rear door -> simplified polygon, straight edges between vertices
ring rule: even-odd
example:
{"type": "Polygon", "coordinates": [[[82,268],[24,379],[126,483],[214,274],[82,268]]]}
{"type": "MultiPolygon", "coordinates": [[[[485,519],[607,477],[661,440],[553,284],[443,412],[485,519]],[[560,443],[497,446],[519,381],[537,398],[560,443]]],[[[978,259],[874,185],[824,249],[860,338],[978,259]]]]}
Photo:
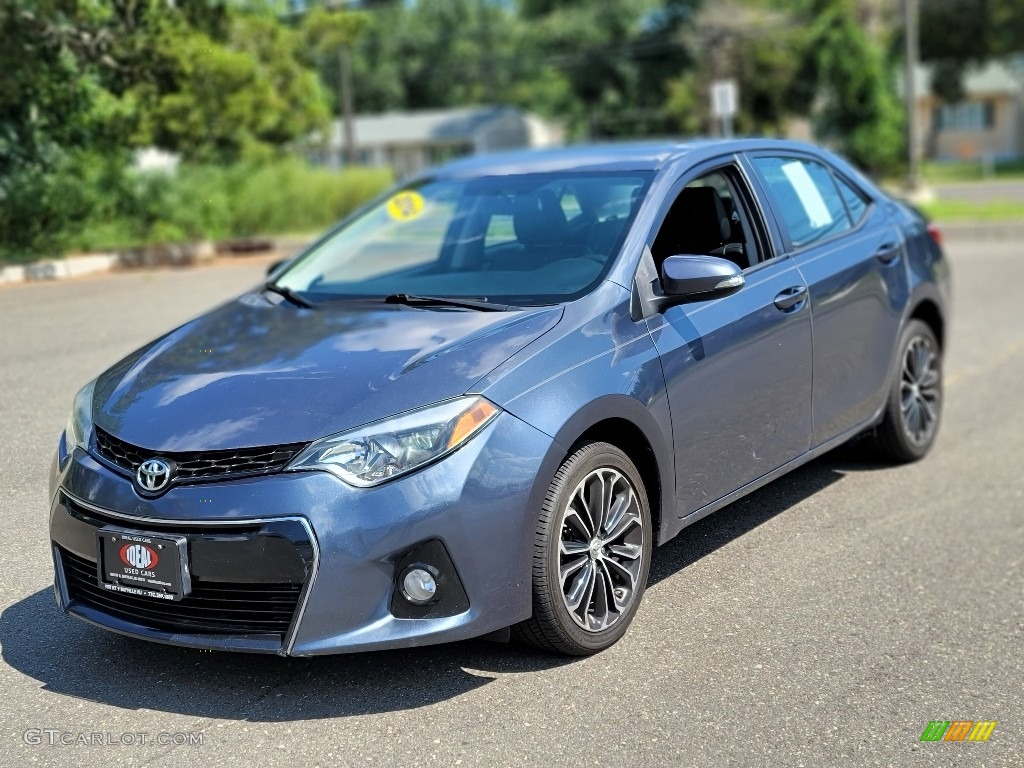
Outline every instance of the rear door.
{"type": "Polygon", "coordinates": [[[796,264],[809,289],[814,352],[813,367],[813,447],[859,426],[872,418],[883,405],[908,290],[903,238],[881,207],[873,204],[868,194],[821,159],[810,155],[766,152],[750,154],[749,159],[762,186],[782,234],[787,255],[796,264]]]}
{"type": "Polygon", "coordinates": [[[666,256],[682,254],[714,255],[733,260],[743,269],[746,285],[727,297],[675,305],[647,319],[665,371],[676,460],[677,509],[684,518],[805,453],[810,443],[811,337],[806,285],[791,258],[776,258],[745,176],[736,161],[715,162],[682,178],[665,204],[665,212],[648,240],[657,270],[666,256]]]}

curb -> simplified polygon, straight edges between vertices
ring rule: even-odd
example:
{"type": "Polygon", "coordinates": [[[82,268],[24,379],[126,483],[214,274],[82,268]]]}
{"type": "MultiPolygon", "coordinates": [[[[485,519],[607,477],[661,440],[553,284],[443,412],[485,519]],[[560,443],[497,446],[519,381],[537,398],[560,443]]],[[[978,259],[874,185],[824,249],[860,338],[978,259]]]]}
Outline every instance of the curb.
{"type": "Polygon", "coordinates": [[[0,285],[39,281],[52,281],[105,273],[120,269],[199,266],[212,262],[216,255],[213,243],[201,242],[193,244],[163,245],[128,249],[118,253],[104,253],[75,255],[60,259],[48,259],[24,264],[0,265],[0,285]]]}
{"type": "Polygon", "coordinates": [[[106,272],[118,265],[120,258],[117,254],[91,254],[61,259],[44,260],[21,265],[0,265],[0,285],[20,282],[64,279],[106,272]]]}

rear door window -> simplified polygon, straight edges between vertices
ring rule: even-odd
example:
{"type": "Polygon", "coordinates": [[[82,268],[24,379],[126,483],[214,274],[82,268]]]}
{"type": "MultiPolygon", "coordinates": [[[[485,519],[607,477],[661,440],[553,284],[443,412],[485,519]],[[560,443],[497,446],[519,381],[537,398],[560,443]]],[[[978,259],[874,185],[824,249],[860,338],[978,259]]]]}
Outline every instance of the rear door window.
{"type": "Polygon", "coordinates": [[[789,236],[793,248],[800,248],[831,237],[851,229],[853,225],[845,203],[828,169],[820,163],[802,158],[759,156],[752,161],[766,184],[774,208],[781,218],[781,224],[789,236]]]}

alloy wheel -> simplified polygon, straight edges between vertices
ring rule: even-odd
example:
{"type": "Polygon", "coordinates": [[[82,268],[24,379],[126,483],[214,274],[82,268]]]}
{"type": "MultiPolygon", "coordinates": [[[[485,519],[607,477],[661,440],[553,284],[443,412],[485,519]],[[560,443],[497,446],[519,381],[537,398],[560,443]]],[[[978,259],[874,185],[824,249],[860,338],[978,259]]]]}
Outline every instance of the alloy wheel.
{"type": "Polygon", "coordinates": [[[643,521],[636,492],[629,479],[615,469],[603,467],[592,471],[578,484],[562,514],[558,560],[561,591],[565,607],[575,623],[589,632],[599,632],[613,626],[629,609],[642,585],[638,584],[643,565],[644,534],[643,521]]]}
{"type": "Polygon", "coordinates": [[[937,351],[930,340],[922,336],[915,336],[906,347],[903,361],[900,390],[900,399],[902,419],[905,432],[909,439],[919,446],[930,440],[937,426],[941,394],[937,351]]]}

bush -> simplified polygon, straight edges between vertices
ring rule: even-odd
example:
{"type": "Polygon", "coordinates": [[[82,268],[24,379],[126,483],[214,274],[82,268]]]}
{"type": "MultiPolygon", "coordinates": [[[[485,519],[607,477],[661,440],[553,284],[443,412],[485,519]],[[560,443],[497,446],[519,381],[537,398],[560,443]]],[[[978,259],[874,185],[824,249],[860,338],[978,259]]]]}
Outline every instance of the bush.
{"type": "Polygon", "coordinates": [[[125,172],[120,182],[98,172],[80,183],[96,189],[79,190],[78,196],[90,203],[90,215],[69,227],[61,236],[50,241],[78,251],[117,250],[133,246],[283,234],[316,234],[382,191],[392,182],[392,173],[386,169],[354,168],[336,171],[311,167],[301,160],[292,158],[256,165],[219,166],[205,165],[183,165],[175,172],[125,172]]]}
{"type": "Polygon", "coordinates": [[[126,192],[123,187],[125,158],[85,153],[66,153],[53,149],[44,164],[24,164],[14,169],[0,181],[0,262],[18,262],[56,255],[72,245],[75,235],[92,222],[101,223],[109,230],[117,217],[126,192]]]}
{"type": "Polygon", "coordinates": [[[236,236],[289,233],[311,233],[323,229],[384,190],[392,181],[391,173],[380,169],[354,168],[338,171],[310,168],[299,160],[288,160],[252,169],[235,169],[231,195],[231,231],[236,236]]]}

